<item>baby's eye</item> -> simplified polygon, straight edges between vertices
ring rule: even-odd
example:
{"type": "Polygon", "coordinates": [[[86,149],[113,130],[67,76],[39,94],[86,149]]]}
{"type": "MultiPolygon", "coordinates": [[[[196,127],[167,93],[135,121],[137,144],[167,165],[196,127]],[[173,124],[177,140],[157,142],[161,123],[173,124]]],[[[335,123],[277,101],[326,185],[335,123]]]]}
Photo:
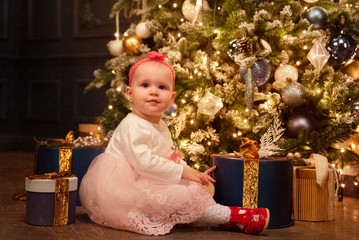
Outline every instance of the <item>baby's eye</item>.
{"type": "Polygon", "coordinates": [[[148,83],[144,83],[141,85],[145,88],[148,88],[149,86],[149,84],[148,83]]]}
{"type": "Polygon", "coordinates": [[[159,88],[163,90],[164,89],[166,89],[166,86],[162,85],[160,85],[159,88]]]}

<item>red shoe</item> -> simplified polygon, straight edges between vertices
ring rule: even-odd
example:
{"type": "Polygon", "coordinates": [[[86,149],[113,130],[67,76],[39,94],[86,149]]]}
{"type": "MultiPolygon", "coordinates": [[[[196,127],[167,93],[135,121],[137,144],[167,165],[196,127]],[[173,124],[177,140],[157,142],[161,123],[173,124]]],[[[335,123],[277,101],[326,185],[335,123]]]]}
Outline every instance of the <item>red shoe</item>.
{"type": "Polygon", "coordinates": [[[230,221],[221,226],[228,229],[235,229],[242,232],[252,234],[257,234],[264,233],[267,229],[270,217],[270,211],[266,208],[248,208],[234,207],[230,207],[231,213],[230,221]]]}

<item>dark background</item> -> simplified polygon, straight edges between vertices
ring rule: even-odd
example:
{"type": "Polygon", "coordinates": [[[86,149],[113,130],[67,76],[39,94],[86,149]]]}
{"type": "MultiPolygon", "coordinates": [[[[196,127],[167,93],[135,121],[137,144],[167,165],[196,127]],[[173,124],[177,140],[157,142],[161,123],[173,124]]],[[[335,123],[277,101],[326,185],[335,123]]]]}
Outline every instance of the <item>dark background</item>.
{"type": "MultiPolygon", "coordinates": [[[[106,61],[111,58],[106,46],[109,41],[115,39],[116,24],[114,19],[109,19],[109,13],[116,0],[0,0],[0,151],[33,151],[35,144],[34,136],[41,141],[50,138],[64,138],[70,130],[78,131],[78,123],[92,123],[95,116],[100,116],[107,105],[107,101],[105,97],[105,89],[95,89],[84,95],[83,89],[93,78],[93,71],[98,68],[103,68],[106,61]]],[[[121,18],[120,32],[126,31],[130,21],[121,18]]]]}

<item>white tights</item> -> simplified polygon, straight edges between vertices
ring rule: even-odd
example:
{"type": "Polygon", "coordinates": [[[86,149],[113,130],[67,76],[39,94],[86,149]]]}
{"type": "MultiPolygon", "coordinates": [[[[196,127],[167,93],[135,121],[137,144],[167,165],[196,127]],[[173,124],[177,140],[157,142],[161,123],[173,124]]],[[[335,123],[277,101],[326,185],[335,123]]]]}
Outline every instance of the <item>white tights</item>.
{"type": "Polygon", "coordinates": [[[207,207],[203,215],[198,220],[193,223],[195,226],[204,227],[218,227],[219,225],[227,223],[230,219],[231,211],[229,207],[218,204],[217,204],[207,207]]]}

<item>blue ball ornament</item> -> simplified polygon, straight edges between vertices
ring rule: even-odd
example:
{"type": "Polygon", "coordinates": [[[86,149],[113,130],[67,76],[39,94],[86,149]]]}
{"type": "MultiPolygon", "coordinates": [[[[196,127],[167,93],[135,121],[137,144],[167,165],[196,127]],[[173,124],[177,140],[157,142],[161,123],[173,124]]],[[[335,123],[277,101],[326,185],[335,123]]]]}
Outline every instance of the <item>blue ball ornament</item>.
{"type": "MultiPolygon", "coordinates": [[[[256,61],[251,68],[252,72],[252,81],[254,86],[261,86],[265,84],[269,80],[271,72],[271,68],[270,65],[267,61],[263,59],[260,59],[256,61]]],[[[241,67],[240,68],[240,76],[243,82],[246,82],[247,74],[247,68],[241,67]]]]}
{"type": "Polygon", "coordinates": [[[327,11],[323,8],[319,6],[313,6],[315,7],[311,7],[307,12],[305,16],[305,18],[307,18],[310,23],[314,25],[314,29],[319,30],[317,29],[322,29],[325,27],[327,19],[327,11]]]}
{"type": "Polygon", "coordinates": [[[332,59],[338,63],[343,64],[352,59],[355,55],[356,50],[357,48],[357,44],[353,37],[349,35],[343,34],[338,34],[340,35],[335,35],[331,37],[328,41],[326,45],[326,49],[327,49],[332,59]]]}
{"type": "Polygon", "coordinates": [[[176,103],[173,103],[165,112],[166,115],[169,115],[176,114],[178,107],[176,103]]]}

